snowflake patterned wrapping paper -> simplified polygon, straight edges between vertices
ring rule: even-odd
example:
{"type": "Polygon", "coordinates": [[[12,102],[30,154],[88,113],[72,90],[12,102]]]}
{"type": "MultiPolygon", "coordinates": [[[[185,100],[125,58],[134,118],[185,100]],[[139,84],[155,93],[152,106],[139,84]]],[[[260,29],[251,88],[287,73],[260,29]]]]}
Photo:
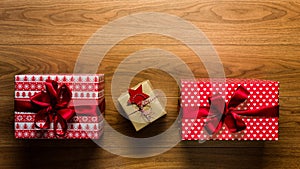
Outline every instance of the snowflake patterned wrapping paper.
{"type": "Polygon", "coordinates": [[[92,75],[84,74],[46,75],[31,75],[15,75],[15,138],[30,139],[99,139],[103,132],[103,117],[105,104],[104,95],[104,74],[96,74],[92,75]]]}
{"type": "Polygon", "coordinates": [[[183,112],[181,133],[182,137],[182,140],[278,140],[279,99],[279,82],[264,80],[236,79],[226,79],[226,82],[221,83],[217,81],[206,79],[199,79],[195,80],[181,80],[181,105],[183,112]]]}

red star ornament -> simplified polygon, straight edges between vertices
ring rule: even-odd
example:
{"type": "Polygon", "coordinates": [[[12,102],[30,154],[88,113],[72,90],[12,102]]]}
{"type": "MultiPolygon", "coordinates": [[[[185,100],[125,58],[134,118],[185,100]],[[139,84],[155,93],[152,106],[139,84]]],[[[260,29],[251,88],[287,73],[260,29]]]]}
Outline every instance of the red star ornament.
{"type": "Polygon", "coordinates": [[[136,104],[140,109],[143,105],[142,104],[143,100],[147,99],[148,97],[149,99],[149,95],[148,95],[144,93],[143,93],[142,89],[142,85],[140,85],[136,90],[130,89],[128,89],[128,90],[130,97],[128,101],[131,104],[136,104]]]}

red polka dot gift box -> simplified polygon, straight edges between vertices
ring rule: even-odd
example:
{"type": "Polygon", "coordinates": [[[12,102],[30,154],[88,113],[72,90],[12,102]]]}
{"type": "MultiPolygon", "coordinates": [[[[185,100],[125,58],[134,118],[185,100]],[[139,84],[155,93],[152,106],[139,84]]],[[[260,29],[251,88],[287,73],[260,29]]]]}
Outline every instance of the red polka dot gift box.
{"type": "Polygon", "coordinates": [[[103,117],[105,104],[104,97],[104,74],[98,74],[90,75],[86,74],[68,74],[64,75],[15,75],[15,138],[28,139],[98,139],[102,135],[103,129],[103,117]]]}
{"type": "Polygon", "coordinates": [[[215,79],[199,79],[195,80],[181,80],[181,100],[182,114],[182,128],[181,132],[182,140],[278,140],[279,99],[279,82],[266,80],[234,79],[219,80],[215,79]]]}

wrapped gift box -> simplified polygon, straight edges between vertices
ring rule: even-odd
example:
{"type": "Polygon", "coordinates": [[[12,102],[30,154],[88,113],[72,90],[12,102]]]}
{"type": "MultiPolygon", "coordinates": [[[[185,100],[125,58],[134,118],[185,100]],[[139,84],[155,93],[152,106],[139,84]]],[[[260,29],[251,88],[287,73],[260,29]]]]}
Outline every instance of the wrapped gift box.
{"type": "Polygon", "coordinates": [[[166,114],[166,111],[165,111],[163,106],[159,100],[157,95],[153,92],[153,88],[149,80],[147,80],[138,84],[132,88],[127,93],[123,93],[118,99],[118,101],[126,114],[127,114],[128,118],[132,123],[137,132],[154,121],[166,114]],[[134,102],[135,97],[136,98],[143,98],[139,102],[134,102]],[[138,104],[143,102],[145,104],[139,106],[138,104]],[[132,94],[129,93],[132,91],[132,94]]]}
{"type": "Polygon", "coordinates": [[[181,85],[181,105],[183,113],[182,120],[182,140],[278,140],[279,91],[279,82],[264,80],[236,79],[226,79],[225,83],[218,82],[217,80],[201,79],[196,80],[182,80],[181,85]]]}
{"type": "Polygon", "coordinates": [[[67,75],[15,75],[15,137],[17,138],[30,139],[28,138],[35,139],[39,138],[46,139],[53,139],[57,138],[68,139],[98,139],[102,135],[103,129],[103,116],[105,103],[104,98],[104,74],[88,75],[65,74],[67,75]],[[51,90],[52,88],[58,96],[53,97],[51,90]],[[63,120],[67,126],[65,132],[63,129],[63,120]],[[44,125],[48,119],[49,121],[49,126],[44,125]],[[47,106],[42,107],[45,104],[50,104],[47,106]],[[56,129],[53,128],[55,124],[56,129]]]}

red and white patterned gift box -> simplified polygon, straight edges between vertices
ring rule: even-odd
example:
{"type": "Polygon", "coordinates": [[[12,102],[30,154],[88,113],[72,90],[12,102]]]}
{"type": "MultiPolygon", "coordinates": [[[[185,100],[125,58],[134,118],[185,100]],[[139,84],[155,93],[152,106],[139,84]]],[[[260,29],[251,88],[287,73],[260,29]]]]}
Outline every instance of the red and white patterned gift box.
{"type": "Polygon", "coordinates": [[[70,139],[97,139],[102,135],[103,129],[104,97],[104,74],[86,75],[77,75],[67,74],[65,75],[15,75],[15,137],[26,139],[32,138],[53,139],[57,138],[70,139]],[[57,135],[58,131],[59,132],[64,134],[57,135]],[[56,94],[55,98],[51,93],[56,94]],[[65,123],[65,132],[63,129],[65,123]]]}
{"type": "Polygon", "coordinates": [[[222,82],[215,80],[211,81],[208,79],[200,79],[196,80],[182,80],[181,85],[181,105],[183,113],[182,122],[182,140],[278,140],[279,91],[279,82],[264,80],[234,79],[226,79],[226,82],[222,82]]]}

